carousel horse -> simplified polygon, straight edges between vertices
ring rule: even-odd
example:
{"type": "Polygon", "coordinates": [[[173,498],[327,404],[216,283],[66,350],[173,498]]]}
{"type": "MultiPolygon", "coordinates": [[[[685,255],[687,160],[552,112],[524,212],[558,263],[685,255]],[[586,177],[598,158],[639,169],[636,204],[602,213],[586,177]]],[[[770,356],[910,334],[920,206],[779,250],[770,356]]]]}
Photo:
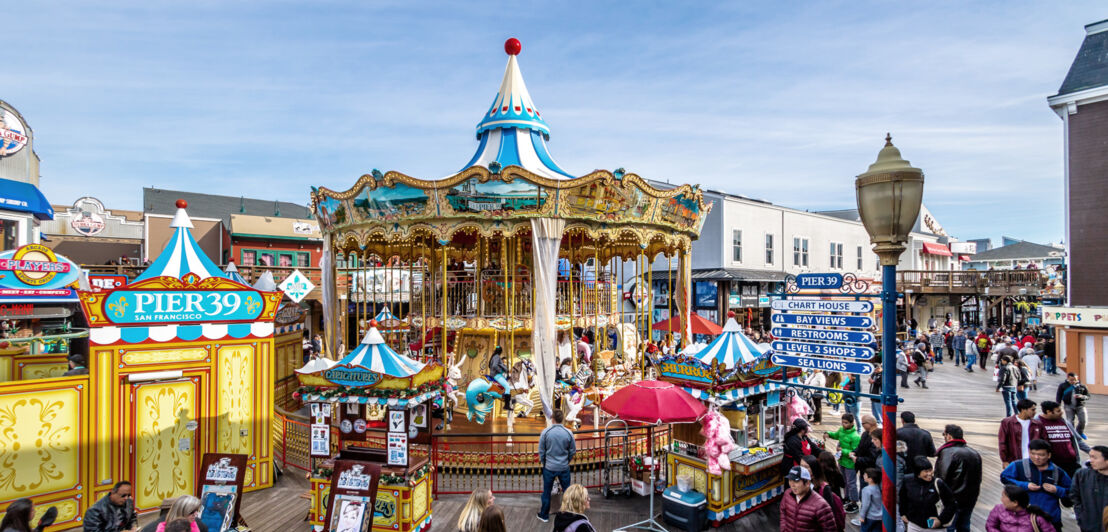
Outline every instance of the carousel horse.
{"type": "Polygon", "coordinates": [[[512,389],[512,394],[510,403],[511,407],[511,413],[515,412],[517,406],[523,407],[523,412],[518,415],[525,417],[531,413],[535,405],[529,396],[534,385],[534,378],[537,372],[533,363],[529,360],[519,360],[511,367],[509,383],[512,389]]]}
{"type": "MultiPolygon", "coordinates": [[[[446,427],[448,430],[453,420],[453,409],[458,405],[458,397],[461,392],[458,387],[459,385],[459,380],[462,376],[460,367],[464,362],[464,359],[455,365],[447,365],[447,381],[445,387],[445,393],[442,398],[442,405],[446,427]]],[[[452,361],[454,357],[448,357],[448,360],[452,361]]]]}

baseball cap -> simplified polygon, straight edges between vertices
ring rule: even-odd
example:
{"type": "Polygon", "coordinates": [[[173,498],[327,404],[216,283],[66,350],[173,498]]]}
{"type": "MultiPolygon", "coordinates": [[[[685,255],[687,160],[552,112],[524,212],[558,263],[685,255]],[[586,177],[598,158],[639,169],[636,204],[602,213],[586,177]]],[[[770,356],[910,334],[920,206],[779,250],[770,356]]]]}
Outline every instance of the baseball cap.
{"type": "Polygon", "coordinates": [[[786,479],[796,481],[800,480],[804,480],[811,481],[811,476],[810,472],[806,469],[800,466],[793,466],[789,472],[786,476],[786,479]]]}

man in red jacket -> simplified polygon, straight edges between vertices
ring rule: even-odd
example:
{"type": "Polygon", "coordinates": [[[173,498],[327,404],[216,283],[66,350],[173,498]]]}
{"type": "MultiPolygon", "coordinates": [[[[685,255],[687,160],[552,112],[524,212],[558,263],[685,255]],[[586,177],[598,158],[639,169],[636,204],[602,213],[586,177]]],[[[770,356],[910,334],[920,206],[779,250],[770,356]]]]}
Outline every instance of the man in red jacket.
{"type": "Polygon", "coordinates": [[[1079,450],[1087,453],[1092,449],[1084,440],[1078,436],[1075,428],[1063,417],[1061,405],[1053,401],[1044,401],[1041,405],[1042,413],[1037,419],[1043,427],[1044,439],[1050,443],[1052,448],[1051,461],[1072,477],[1080,467],[1080,457],[1079,450]]]}
{"type": "Polygon", "coordinates": [[[809,471],[799,466],[792,468],[786,476],[790,490],[783,495],[780,505],[780,532],[835,532],[837,527],[830,505],[817,493],[811,489],[811,475],[809,471]]]}
{"type": "Polygon", "coordinates": [[[1030,457],[1028,447],[1032,440],[1046,438],[1045,431],[1041,421],[1035,418],[1037,403],[1029,399],[1022,399],[1016,405],[1017,413],[1002,420],[998,435],[999,453],[1005,468],[1012,462],[1030,457]]]}

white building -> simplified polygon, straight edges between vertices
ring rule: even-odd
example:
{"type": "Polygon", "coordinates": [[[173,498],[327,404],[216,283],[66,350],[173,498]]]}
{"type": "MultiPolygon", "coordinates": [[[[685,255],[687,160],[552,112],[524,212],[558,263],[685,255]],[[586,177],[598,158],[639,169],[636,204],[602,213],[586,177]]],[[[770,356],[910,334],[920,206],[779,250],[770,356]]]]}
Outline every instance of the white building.
{"type": "Polygon", "coordinates": [[[15,108],[0,99],[0,251],[14,249],[27,244],[39,242],[39,224],[41,220],[50,220],[53,216],[53,209],[39,190],[39,159],[33,148],[33,133],[22,116],[15,108]]]}

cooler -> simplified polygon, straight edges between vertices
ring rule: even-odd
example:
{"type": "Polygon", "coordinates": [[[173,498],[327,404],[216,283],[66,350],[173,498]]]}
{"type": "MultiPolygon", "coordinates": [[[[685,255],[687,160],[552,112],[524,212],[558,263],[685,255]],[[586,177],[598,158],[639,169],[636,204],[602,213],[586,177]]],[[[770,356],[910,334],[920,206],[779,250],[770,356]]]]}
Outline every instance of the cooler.
{"type": "Polygon", "coordinates": [[[665,522],[688,532],[699,532],[704,529],[704,525],[707,520],[707,500],[704,494],[694,491],[681,492],[676,486],[670,486],[663,491],[662,517],[665,522]]]}

